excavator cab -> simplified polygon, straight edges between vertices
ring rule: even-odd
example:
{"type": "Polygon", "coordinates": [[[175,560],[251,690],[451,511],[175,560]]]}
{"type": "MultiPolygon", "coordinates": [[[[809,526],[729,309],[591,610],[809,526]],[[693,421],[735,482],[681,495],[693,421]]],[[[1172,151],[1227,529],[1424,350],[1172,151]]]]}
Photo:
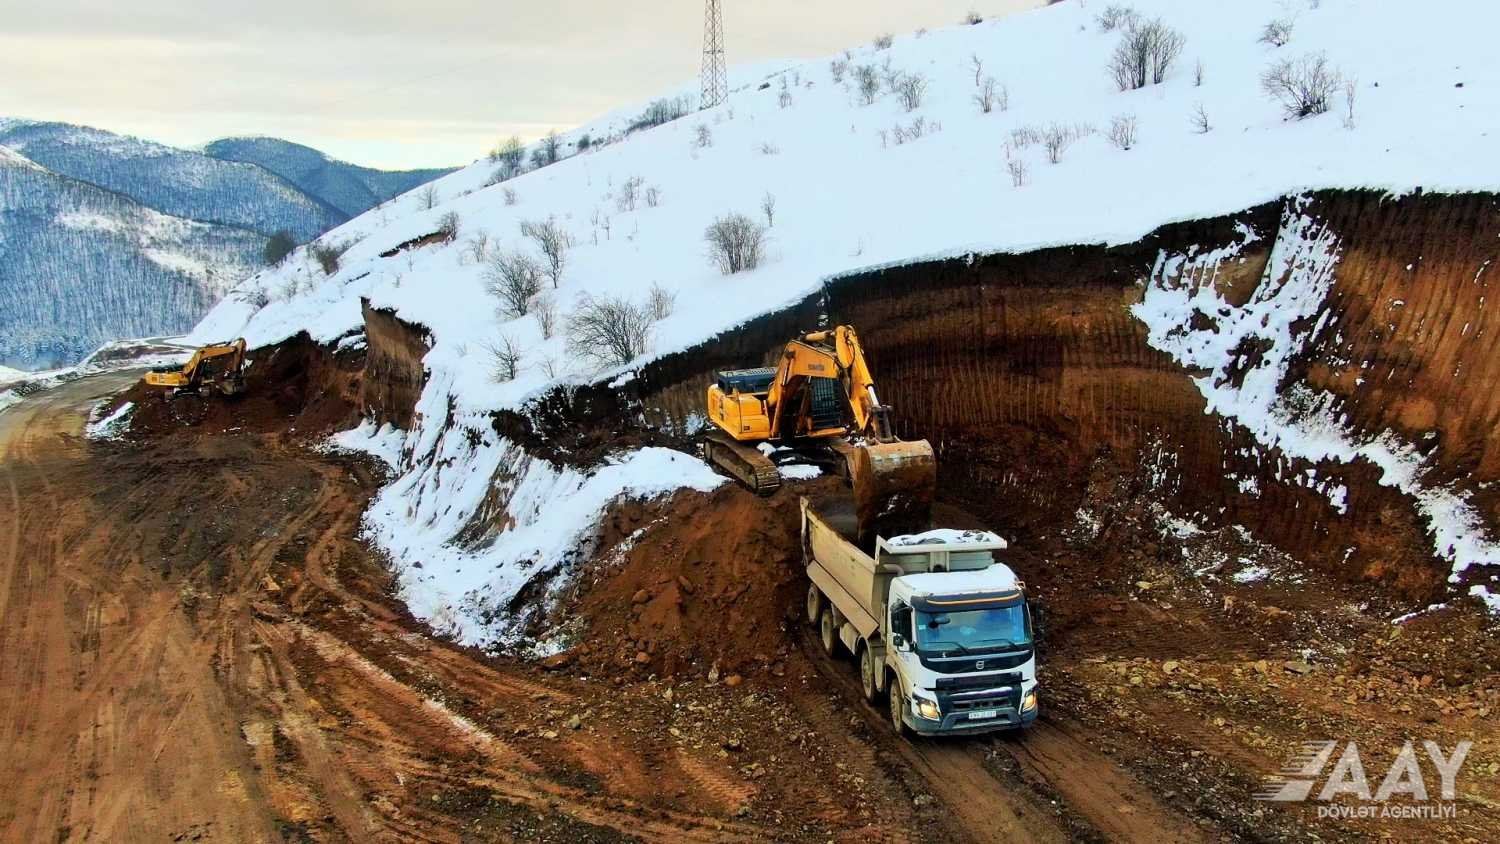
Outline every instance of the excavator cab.
{"type": "Polygon", "coordinates": [[[719,372],[707,392],[707,412],[715,428],[704,441],[705,458],[762,496],[778,490],[781,480],[774,461],[762,444],[777,447],[777,458],[828,465],[851,482],[861,534],[879,529],[900,532],[924,528],[935,492],[937,467],[931,446],[924,440],[903,443],[891,431],[888,408],[880,404],[855,331],[846,325],[832,330],[805,334],[787,343],[777,366],[719,372]]]}

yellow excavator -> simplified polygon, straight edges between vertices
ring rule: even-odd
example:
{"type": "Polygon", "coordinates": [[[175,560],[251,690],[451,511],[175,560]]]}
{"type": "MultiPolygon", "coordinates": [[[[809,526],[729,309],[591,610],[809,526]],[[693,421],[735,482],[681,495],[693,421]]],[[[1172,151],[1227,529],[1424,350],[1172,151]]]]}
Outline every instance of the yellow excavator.
{"type": "Polygon", "coordinates": [[[926,440],[902,442],[892,433],[888,408],[880,403],[861,345],[852,326],[808,333],[787,343],[776,367],[721,371],[707,390],[707,411],[715,427],[704,440],[704,458],[761,495],[771,495],[781,484],[777,463],[820,463],[848,479],[853,489],[859,531],[923,529],[936,489],[936,464],[933,449],[926,440]]]}
{"type": "Polygon", "coordinates": [[[145,374],[143,381],[147,386],[166,389],[174,393],[200,393],[206,389],[216,391],[226,396],[239,395],[245,389],[244,368],[246,353],[246,341],[241,338],[228,343],[207,345],[198,349],[184,365],[158,368],[145,374]]]}

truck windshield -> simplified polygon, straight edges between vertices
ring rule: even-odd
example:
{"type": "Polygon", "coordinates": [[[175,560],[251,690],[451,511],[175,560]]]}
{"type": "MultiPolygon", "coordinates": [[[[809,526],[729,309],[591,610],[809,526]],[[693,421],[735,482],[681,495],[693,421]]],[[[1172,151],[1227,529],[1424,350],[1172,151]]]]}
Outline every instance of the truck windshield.
{"type": "Polygon", "coordinates": [[[916,643],[919,650],[928,651],[954,650],[965,651],[1025,646],[1031,643],[1030,625],[1024,604],[1019,604],[1009,607],[951,612],[935,612],[917,611],[916,616],[916,643]]]}

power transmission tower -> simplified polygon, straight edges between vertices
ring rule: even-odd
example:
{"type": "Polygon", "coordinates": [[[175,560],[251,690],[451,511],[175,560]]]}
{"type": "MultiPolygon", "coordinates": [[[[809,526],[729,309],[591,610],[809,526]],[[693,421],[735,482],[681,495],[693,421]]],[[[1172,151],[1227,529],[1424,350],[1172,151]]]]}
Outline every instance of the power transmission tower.
{"type": "Polygon", "coordinates": [[[700,108],[706,109],[719,105],[727,99],[728,91],[722,17],[720,0],[706,0],[706,10],[701,77],[701,89],[700,108]]]}

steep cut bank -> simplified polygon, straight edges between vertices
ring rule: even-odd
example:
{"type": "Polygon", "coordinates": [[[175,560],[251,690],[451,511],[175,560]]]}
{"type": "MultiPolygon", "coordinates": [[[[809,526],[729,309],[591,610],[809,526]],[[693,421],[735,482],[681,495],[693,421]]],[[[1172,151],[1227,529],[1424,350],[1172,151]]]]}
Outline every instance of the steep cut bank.
{"type": "Polygon", "coordinates": [[[1342,579],[1379,581],[1413,604],[1441,600],[1466,547],[1472,564],[1459,573],[1462,585],[1486,583],[1497,569],[1486,556],[1497,519],[1494,391],[1500,360],[1487,314],[1488,267],[1500,249],[1500,212],[1491,194],[1392,197],[1373,192],[1332,191],[1271,203],[1224,217],[1166,226],[1135,243],[1114,247],[1082,246],[905,265],[835,279],[817,296],[689,350],[645,365],[632,381],[550,393],[518,413],[497,414],[497,431],[549,459],[586,464],[620,437],[690,448],[705,385],[715,369],[766,361],[791,334],[826,319],[858,326],[903,436],[929,438],[940,452],[941,495],[1020,537],[1022,543],[1110,513],[1080,513],[1090,486],[1113,485],[1208,525],[1235,524],[1342,579]]]}

